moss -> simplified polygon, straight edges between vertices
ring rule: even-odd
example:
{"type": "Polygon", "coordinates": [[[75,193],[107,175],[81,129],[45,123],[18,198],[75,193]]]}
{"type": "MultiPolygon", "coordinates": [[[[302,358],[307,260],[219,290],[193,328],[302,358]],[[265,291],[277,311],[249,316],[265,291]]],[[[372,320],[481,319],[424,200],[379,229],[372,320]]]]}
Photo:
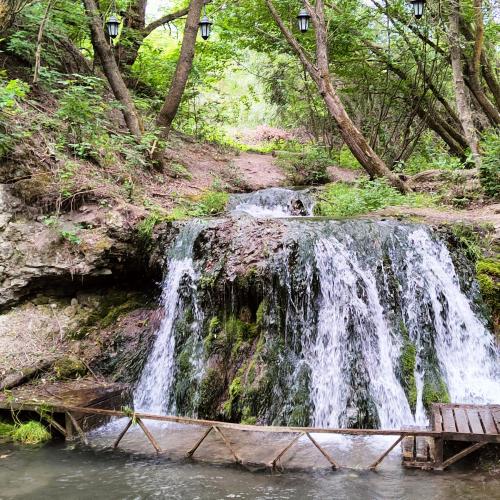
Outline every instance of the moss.
{"type": "Polygon", "coordinates": [[[498,335],[500,332],[500,260],[496,259],[481,259],[476,264],[477,279],[481,290],[482,297],[491,310],[494,330],[498,335]]]}
{"type": "Polygon", "coordinates": [[[416,348],[414,344],[409,341],[406,341],[402,349],[400,361],[401,372],[403,381],[403,386],[408,399],[411,410],[415,412],[417,399],[417,390],[415,377],[416,357],[416,348]]]}
{"type": "Polygon", "coordinates": [[[54,366],[55,375],[58,380],[73,379],[83,376],[87,373],[87,368],[83,362],[74,357],[69,356],[57,360],[54,366]]]}
{"type": "Polygon", "coordinates": [[[256,325],[258,330],[262,329],[264,321],[265,315],[267,314],[268,310],[268,303],[266,299],[264,299],[260,303],[256,313],[256,325]]]}
{"type": "Polygon", "coordinates": [[[212,418],[216,413],[216,408],[218,407],[218,403],[224,391],[224,381],[223,376],[220,370],[215,368],[209,368],[206,373],[205,376],[201,382],[200,387],[198,414],[200,418],[212,418]]]}
{"type": "Polygon", "coordinates": [[[139,301],[133,299],[118,305],[109,308],[107,313],[100,322],[100,327],[105,328],[115,323],[120,316],[126,313],[138,308],[142,305],[139,301]]]}
{"type": "Polygon", "coordinates": [[[423,403],[424,407],[428,410],[430,410],[432,403],[450,403],[450,399],[448,390],[446,384],[442,378],[438,377],[430,379],[427,375],[424,379],[423,396],[422,394],[423,403]]]}
{"type": "Polygon", "coordinates": [[[47,429],[39,422],[33,421],[26,422],[28,423],[17,425],[12,433],[13,440],[20,442],[24,444],[39,444],[50,440],[51,436],[47,429]]]}
{"type": "Polygon", "coordinates": [[[228,418],[239,418],[233,414],[238,413],[238,403],[243,391],[242,377],[238,376],[234,378],[229,387],[229,398],[224,402],[223,407],[224,415],[228,418]]]}

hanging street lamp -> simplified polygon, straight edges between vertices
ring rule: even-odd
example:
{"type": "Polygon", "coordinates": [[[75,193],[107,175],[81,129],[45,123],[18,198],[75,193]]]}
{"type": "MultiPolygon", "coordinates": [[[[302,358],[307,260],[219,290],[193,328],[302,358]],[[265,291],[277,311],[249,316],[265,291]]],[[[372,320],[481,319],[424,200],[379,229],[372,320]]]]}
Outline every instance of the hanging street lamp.
{"type": "Polygon", "coordinates": [[[412,0],[411,2],[414,14],[416,19],[419,19],[423,17],[424,12],[426,0],[412,0]]]}
{"type": "Polygon", "coordinates": [[[298,21],[298,26],[300,30],[303,34],[307,32],[309,28],[309,24],[311,17],[308,12],[305,8],[302,8],[299,13],[297,17],[298,21]]]}
{"type": "Polygon", "coordinates": [[[119,27],[120,24],[116,16],[112,15],[108,20],[106,23],[106,30],[108,35],[111,39],[115,39],[118,35],[119,27]]]}
{"type": "Polygon", "coordinates": [[[200,21],[199,24],[201,35],[204,40],[208,40],[210,36],[212,27],[212,23],[206,15],[204,15],[200,21]]]}
{"type": "Polygon", "coordinates": [[[210,36],[212,28],[213,22],[211,22],[207,16],[206,9],[206,4],[211,2],[211,0],[206,0],[204,1],[203,10],[203,16],[199,23],[200,31],[201,35],[204,40],[208,40],[210,36]]]}

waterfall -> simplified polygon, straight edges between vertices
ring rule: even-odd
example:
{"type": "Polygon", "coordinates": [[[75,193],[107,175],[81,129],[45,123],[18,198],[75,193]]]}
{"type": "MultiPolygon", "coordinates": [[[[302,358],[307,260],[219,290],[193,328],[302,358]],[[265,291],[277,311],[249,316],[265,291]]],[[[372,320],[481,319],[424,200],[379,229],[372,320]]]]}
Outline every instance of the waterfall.
{"type": "MultiPolygon", "coordinates": [[[[462,288],[449,250],[426,226],[389,221],[335,221],[296,215],[312,213],[312,202],[305,192],[277,189],[232,197],[230,218],[222,220],[221,231],[203,232],[208,224],[188,223],[183,227],[170,251],[161,302],[164,317],[135,392],[135,408],[160,413],[179,411],[196,415],[203,386],[211,395],[203,400],[204,408],[222,411],[231,380],[238,377],[237,391],[250,371],[245,363],[251,360],[255,384],[265,380],[271,386],[270,408],[259,413],[260,422],[290,423],[297,405],[310,416],[306,420],[312,425],[324,427],[377,426],[388,429],[427,424],[426,407],[437,398],[459,403],[498,403],[500,384],[497,347],[482,318],[475,312],[473,301],[462,288]],[[256,360],[237,358],[239,341],[251,356],[251,340],[234,332],[225,337],[224,325],[249,325],[263,296],[269,307],[258,326],[266,340],[260,342],[258,363],[277,363],[272,376],[266,377],[267,364],[255,367],[256,360]],[[263,272],[248,273],[242,283],[237,279],[246,262],[253,263],[253,241],[245,240],[245,234],[257,224],[247,216],[257,217],[264,238],[273,236],[277,227],[282,243],[274,253],[266,253],[261,264],[263,272]],[[193,256],[193,245],[200,234],[208,244],[195,260],[193,256]],[[219,350],[212,354],[207,346],[216,341],[219,350]],[[224,275],[228,262],[237,267],[224,275]],[[266,358],[266,349],[279,349],[266,358]],[[210,384],[203,377],[211,373],[210,384]],[[229,337],[231,345],[222,344],[229,337]]],[[[246,327],[251,337],[257,330],[257,319],[252,328],[246,327]]],[[[259,394],[262,389],[256,385],[252,394],[259,394]]]]}
{"type": "MultiPolygon", "coordinates": [[[[205,226],[199,222],[193,222],[183,226],[168,255],[167,272],[162,285],[161,305],[163,312],[163,316],[154,345],[144,368],[134,394],[134,405],[136,409],[147,411],[158,414],[165,413],[175,413],[175,404],[171,399],[171,390],[175,375],[174,366],[176,341],[174,333],[174,326],[182,303],[180,290],[185,281],[190,288],[191,296],[195,299],[193,303],[194,321],[192,327],[195,334],[199,334],[202,321],[202,312],[196,300],[197,273],[194,266],[193,257],[193,246],[196,238],[205,226]]],[[[200,352],[193,361],[198,368],[197,372],[201,376],[202,368],[201,364],[202,358],[200,352]]]]}

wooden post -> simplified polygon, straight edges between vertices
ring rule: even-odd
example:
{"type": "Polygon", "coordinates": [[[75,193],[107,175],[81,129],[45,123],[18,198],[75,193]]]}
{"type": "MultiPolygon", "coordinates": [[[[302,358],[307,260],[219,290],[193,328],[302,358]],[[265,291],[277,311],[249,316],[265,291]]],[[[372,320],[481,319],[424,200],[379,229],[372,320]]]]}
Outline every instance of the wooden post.
{"type": "Polygon", "coordinates": [[[88,441],[84,432],[73,415],[69,412],[66,412],[66,419],[70,421],[70,424],[72,424],[72,427],[76,430],[84,444],[88,446],[88,441]]]}
{"type": "Polygon", "coordinates": [[[441,468],[438,470],[443,470],[449,466],[463,458],[473,452],[479,449],[487,444],[487,442],[478,442],[466,448],[460,452],[443,462],[441,468]]]}
{"type": "Polygon", "coordinates": [[[369,467],[370,470],[375,470],[376,468],[385,458],[392,450],[394,448],[400,443],[405,436],[405,434],[401,434],[398,438],[376,461],[372,463],[369,467]]]}
{"type": "Polygon", "coordinates": [[[433,454],[434,465],[432,466],[437,470],[442,470],[444,441],[442,437],[437,437],[439,438],[434,438],[434,445],[432,450],[433,454]]]}
{"type": "Polygon", "coordinates": [[[221,431],[217,426],[213,426],[213,428],[216,432],[216,433],[220,435],[226,446],[230,451],[236,463],[240,464],[243,462],[242,461],[238,456],[227,439],[221,431]]]}
{"type": "Polygon", "coordinates": [[[186,456],[191,458],[198,448],[209,434],[213,429],[213,427],[209,427],[205,432],[203,435],[191,449],[187,452],[186,456]]]}
{"type": "Polygon", "coordinates": [[[132,417],[127,424],[118,437],[113,446],[114,449],[116,449],[124,436],[131,426],[133,422],[133,421],[132,417]]]}
{"type": "Polygon", "coordinates": [[[273,470],[276,466],[276,464],[287,451],[295,444],[297,440],[305,434],[306,433],[302,432],[298,434],[297,434],[291,442],[279,453],[273,461],[269,463],[269,467],[273,468],[273,470]]]}
{"type": "Polygon", "coordinates": [[[321,447],[311,435],[310,433],[306,433],[307,436],[314,445],[322,454],[329,462],[332,466],[333,469],[336,470],[340,468],[339,464],[321,447]]]}
{"type": "Polygon", "coordinates": [[[155,449],[158,454],[162,452],[161,448],[153,436],[140,418],[136,418],[136,421],[152,445],[155,449]]]}
{"type": "Polygon", "coordinates": [[[52,427],[53,427],[59,431],[64,437],[65,438],[67,437],[67,433],[65,428],[55,421],[51,416],[39,411],[37,411],[41,418],[47,422],[52,427]]]}

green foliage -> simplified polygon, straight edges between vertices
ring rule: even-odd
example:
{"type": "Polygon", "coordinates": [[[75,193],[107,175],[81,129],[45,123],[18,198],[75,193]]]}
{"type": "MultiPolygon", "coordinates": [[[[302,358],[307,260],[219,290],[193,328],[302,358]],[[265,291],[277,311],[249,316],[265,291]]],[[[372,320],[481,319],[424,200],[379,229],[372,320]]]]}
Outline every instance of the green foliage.
{"type": "Polygon", "coordinates": [[[0,421],[0,438],[10,438],[15,429],[15,426],[11,424],[4,422],[0,421]]]}
{"type": "Polygon", "coordinates": [[[81,239],[78,235],[80,228],[73,228],[75,229],[65,230],[61,230],[60,233],[61,237],[72,245],[80,245],[81,243],[81,239]]]}
{"type": "Polygon", "coordinates": [[[138,224],[137,228],[138,234],[140,239],[146,242],[150,241],[153,234],[154,228],[160,223],[166,220],[166,215],[162,212],[158,210],[152,210],[147,217],[138,224]]]}
{"type": "Polygon", "coordinates": [[[489,197],[496,198],[500,198],[500,132],[493,130],[484,135],[482,145],[484,153],[480,170],[480,178],[481,184],[485,192],[489,197]]]}
{"type": "Polygon", "coordinates": [[[70,147],[74,155],[80,158],[92,158],[104,139],[103,129],[106,121],[105,116],[108,106],[102,98],[101,94],[105,84],[100,78],[75,74],[72,78],[58,81],[60,88],[53,90],[59,99],[59,107],[55,116],[67,125],[67,136],[63,138],[65,145],[70,147]]]}
{"type": "Polygon", "coordinates": [[[302,155],[291,152],[279,151],[277,163],[286,171],[289,182],[295,185],[315,185],[324,183],[328,181],[327,167],[331,165],[332,161],[322,148],[307,147],[302,155]]]}
{"type": "Polygon", "coordinates": [[[452,227],[452,231],[460,246],[464,251],[467,257],[471,260],[475,262],[480,259],[483,253],[482,248],[482,238],[472,225],[463,223],[461,224],[454,224],[452,227]]]}
{"type": "Polygon", "coordinates": [[[355,185],[351,185],[343,183],[337,183],[329,184],[318,196],[319,201],[315,208],[315,214],[320,216],[345,217],[359,215],[390,206],[399,206],[403,205],[416,207],[421,206],[431,206],[435,203],[431,197],[420,194],[414,193],[403,195],[387,183],[386,179],[377,179],[372,181],[366,180],[360,181],[355,185]]]}
{"type": "Polygon", "coordinates": [[[47,429],[39,422],[33,421],[29,421],[28,423],[16,425],[15,428],[11,434],[14,440],[28,445],[39,444],[50,440],[51,436],[47,429]]]}
{"type": "Polygon", "coordinates": [[[190,200],[184,200],[179,206],[175,208],[167,215],[166,219],[171,221],[187,219],[193,217],[207,217],[221,214],[226,208],[229,198],[228,192],[216,191],[209,190],[201,195],[190,200]]]}
{"type": "Polygon", "coordinates": [[[26,83],[18,79],[8,80],[4,71],[0,69],[0,159],[6,155],[10,151],[11,151],[18,140],[26,136],[26,133],[20,124],[14,122],[13,118],[20,114],[22,110],[20,104],[25,100],[26,96],[30,89],[26,83]]]}

